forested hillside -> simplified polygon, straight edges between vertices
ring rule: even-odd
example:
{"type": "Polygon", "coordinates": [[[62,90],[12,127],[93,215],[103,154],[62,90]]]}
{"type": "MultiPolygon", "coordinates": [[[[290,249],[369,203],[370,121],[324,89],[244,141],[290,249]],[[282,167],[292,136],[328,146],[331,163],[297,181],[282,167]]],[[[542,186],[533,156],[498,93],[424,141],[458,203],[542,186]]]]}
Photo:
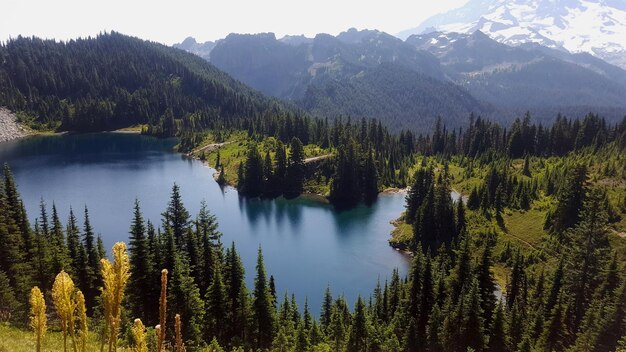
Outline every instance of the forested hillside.
{"type": "Polygon", "coordinates": [[[613,121],[618,121],[626,111],[626,107],[622,98],[626,92],[626,71],[589,55],[569,53],[536,45],[510,46],[495,41],[479,31],[470,34],[448,33],[436,32],[408,37],[406,42],[421,50],[425,50],[438,57],[444,70],[457,83],[478,99],[489,102],[500,108],[500,115],[506,120],[519,113],[530,110],[535,117],[548,123],[552,122],[556,114],[579,115],[591,112],[599,113],[613,121]]]}
{"type": "MultiPolygon", "coordinates": [[[[405,211],[392,241],[412,254],[410,273],[404,279],[396,270],[352,304],[328,287],[318,317],[313,316],[305,298],[277,294],[276,284],[282,282],[265,271],[262,252],[259,248],[253,288],[246,288],[245,275],[235,244],[222,245],[216,219],[204,205],[196,216],[189,213],[175,185],[158,225],[144,220],[139,201],[135,204],[128,245],[116,243],[109,262],[90,222],[87,208],[79,216],[71,212],[65,226],[54,204],[51,209],[43,203],[35,224],[30,224],[9,166],[5,166],[0,189],[0,298],[0,318],[12,326],[0,328],[4,346],[22,346],[25,342],[14,337],[59,346],[62,334],[69,348],[75,345],[78,352],[100,343],[112,352],[119,346],[151,351],[180,350],[197,351],[344,351],[348,352],[403,351],[548,351],[623,351],[626,346],[626,285],[624,281],[626,196],[624,192],[626,133],[626,119],[620,125],[610,125],[593,114],[578,122],[561,117],[550,128],[532,124],[529,118],[516,121],[510,131],[477,117],[463,133],[450,132],[439,121],[433,134],[405,144],[420,152],[410,152],[412,172],[405,211]],[[28,339],[10,329],[25,328],[29,319],[35,334],[28,339]],[[453,188],[464,193],[460,201],[453,201],[449,194],[453,188]]],[[[247,192],[264,192],[284,166],[286,175],[297,176],[303,151],[299,141],[293,138],[288,154],[280,143],[268,171],[256,145],[249,144],[243,186],[247,192]]],[[[355,151],[348,144],[339,148],[337,162],[343,164],[332,185],[352,194],[355,182],[366,182],[371,174],[354,172],[355,151]]],[[[363,165],[377,163],[370,153],[363,153],[363,165]]]]}
{"type": "Polygon", "coordinates": [[[269,95],[295,101],[301,99],[309,85],[331,79],[338,80],[349,78],[368,68],[374,68],[383,63],[392,63],[430,77],[442,79],[444,76],[435,57],[424,51],[419,51],[388,34],[377,31],[359,31],[352,29],[335,37],[327,34],[319,34],[313,39],[302,41],[278,40],[273,33],[266,33],[250,35],[232,34],[217,42],[206,59],[233,76],[269,95]]]}
{"type": "Polygon", "coordinates": [[[395,131],[406,129],[422,132],[427,132],[431,130],[437,118],[445,116],[447,125],[453,129],[466,125],[467,116],[473,112],[479,115],[495,116],[496,108],[491,105],[477,100],[466,90],[450,82],[441,81],[395,64],[383,64],[377,67],[365,70],[351,78],[343,80],[330,80],[309,86],[300,104],[305,109],[318,116],[332,116],[336,114],[347,116],[372,116],[384,121],[385,125],[395,131]]]}
{"type": "Polygon", "coordinates": [[[114,129],[139,124],[149,124],[155,127],[153,133],[174,136],[181,125],[203,128],[220,124],[233,125],[270,111],[276,113],[282,109],[280,105],[236,81],[210,64],[194,55],[158,44],[112,32],[92,38],[73,40],[66,42],[19,37],[8,41],[0,47],[0,104],[14,111],[23,112],[22,116],[25,121],[36,127],[76,131],[94,131],[114,129]]]}
{"type": "Polygon", "coordinates": [[[601,114],[614,123],[619,121],[626,112],[626,104],[622,98],[626,93],[626,71],[589,55],[571,53],[537,45],[509,46],[496,41],[479,31],[467,34],[437,32],[412,36],[404,41],[379,31],[350,29],[335,36],[320,33],[313,38],[287,37],[278,40],[273,33],[250,35],[232,34],[221,40],[195,45],[189,40],[177,46],[200,55],[236,78],[269,95],[292,101],[309,111],[319,115],[333,117],[339,114],[348,114],[355,118],[377,118],[394,130],[409,129],[419,132],[429,132],[435,117],[441,115],[448,127],[459,127],[465,124],[467,115],[474,113],[506,125],[528,110],[540,121],[551,124],[558,113],[576,117],[592,112],[601,114]],[[394,84],[390,84],[386,77],[393,77],[394,84]]]}
{"type": "Polygon", "coordinates": [[[277,39],[273,33],[250,35],[232,34],[217,42],[208,55],[203,45],[191,46],[181,44],[176,46],[199,54],[234,77],[269,95],[288,100],[319,116],[332,118],[341,114],[358,118],[375,118],[383,120],[386,126],[397,132],[404,129],[422,132],[429,131],[437,115],[442,115],[450,126],[461,126],[471,112],[496,118],[492,107],[471,97],[465,90],[446,81],[446,77],[436,57],[383,32],[351,29],[336,36],[320,34],[310,39],[289,40],[292,38],[277,39]]]}

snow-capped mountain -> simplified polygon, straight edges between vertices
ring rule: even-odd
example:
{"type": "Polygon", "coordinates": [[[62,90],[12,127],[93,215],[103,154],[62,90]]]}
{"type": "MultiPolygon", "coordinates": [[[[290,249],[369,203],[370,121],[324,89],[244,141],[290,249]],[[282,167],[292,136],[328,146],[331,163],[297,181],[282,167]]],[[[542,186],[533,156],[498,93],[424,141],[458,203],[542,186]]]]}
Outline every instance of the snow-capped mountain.
{"type": "Polygon", "coordinates": [[[469,33],[479,30],[498,41],[510,45],[519,45],[525,43],[536,43],[553,49],[566,50],[573,53],[586,52],[626,69],[626,0],[470,0],[466,5],[458,9],[432,17],[416,28],[398,34],[403,39],[415,34],[435,31],[469,33]]]}

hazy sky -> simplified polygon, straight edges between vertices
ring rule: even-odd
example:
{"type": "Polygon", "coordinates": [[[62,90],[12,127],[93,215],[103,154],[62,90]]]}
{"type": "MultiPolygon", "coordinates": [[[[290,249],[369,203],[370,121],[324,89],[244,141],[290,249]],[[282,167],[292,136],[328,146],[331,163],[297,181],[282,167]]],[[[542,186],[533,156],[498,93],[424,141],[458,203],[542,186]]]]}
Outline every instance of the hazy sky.
{"type": "Polygon", "coordinates": [[[280,36],[287,34],[305,34],[311,36],[320,32],[336,34],[351,27],[383,30],[391,34],[415,27],[431,15],[463,5],[468,0],[388,0],[384,1],[332,0],[203,0],[98,0],[0,0],[1,17],[0,24],[0,41],[19,35],[63,39],[82,37],[112,30],[168,44],[179,42],[189,35],[201,41],[219,39],[232,32],[244,33],[273,32],[280,36]]]}

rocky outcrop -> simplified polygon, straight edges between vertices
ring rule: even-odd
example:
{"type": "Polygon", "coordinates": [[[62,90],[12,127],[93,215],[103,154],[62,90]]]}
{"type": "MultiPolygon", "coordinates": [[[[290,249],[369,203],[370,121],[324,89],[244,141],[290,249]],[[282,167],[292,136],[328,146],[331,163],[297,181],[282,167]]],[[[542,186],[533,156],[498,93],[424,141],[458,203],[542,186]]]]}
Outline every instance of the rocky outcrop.
{"type": "Polygon", "coordinates": [[[8,141],[24,137],[28,135],[30,131],[18,124],[15,114],[4,108],[0,108],[0,142],[8,141]]]}

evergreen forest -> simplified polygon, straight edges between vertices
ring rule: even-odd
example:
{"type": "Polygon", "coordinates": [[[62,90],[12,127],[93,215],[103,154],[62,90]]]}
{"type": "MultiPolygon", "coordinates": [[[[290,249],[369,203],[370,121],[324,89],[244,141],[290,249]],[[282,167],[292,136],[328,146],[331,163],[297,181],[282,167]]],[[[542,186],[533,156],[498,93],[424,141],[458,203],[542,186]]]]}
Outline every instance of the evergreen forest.
{"type": "Polygon", "coordinates": [[[37,131],[102,131],[133,127],[148,135],[179,138],[178,151],[205,161],[216,170],[216,182],[236,187],[243,197],[291,198],[314,193],[339,208],[374,203],[382,190],[406,189],[406,207],[397,220],[389,244],[410,257],[410,269],[405,278],[395,269],[352,303],[332,287],[318,287],[325,293],[319,316],[313,314],[307,299],[277,289],[282,280],[265,271],[263,248],[258,249],[256,271],[246,274],[235,243],[222,243],[217,219],[204,202],[196,215],[189,212],[175,183],[158,224],[145,220],[140,199],[136,200],[127,240],[107,249],[91,224],[89,207],[70,209],[68,219],[61,219],[56,205],[41,201],[38,214],[28,214],[9,164],[4,164],[0,187],[0,338],[17,352],[26,341],[34,341],[31,350],[96,351],[132,351],[431,352],[479,352],[626,351],[626,119],[612,124],[593,112],[579,119],[558,115],[551,125],[536,124],[529,113],[506,127],[472,114],[465,128],[448,129],[439,117],[431,133],[391,132],[380,119],[315,118],[284,102],[268,98],[238,82],[193,54],[114,33],[64,42],[18,37],[0,45],[0,104],[16,112],[20,122],[37,131]],[[253,285],[247,288],[245,277],[254,277],[253,285]]]}

